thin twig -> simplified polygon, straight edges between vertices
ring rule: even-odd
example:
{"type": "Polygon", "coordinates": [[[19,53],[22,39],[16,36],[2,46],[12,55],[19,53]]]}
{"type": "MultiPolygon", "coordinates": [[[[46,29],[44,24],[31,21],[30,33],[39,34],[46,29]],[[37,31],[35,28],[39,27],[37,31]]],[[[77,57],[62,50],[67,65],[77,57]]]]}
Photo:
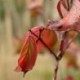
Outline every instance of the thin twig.
{"type": "Polygon", "coordinates": [[[54,74],[54,80],[57,80],[58,70],[59,65],[59,61],[57,61],[57,62],[54,74]]]}
{"type": "Polygon", "coordinates": [[[70,44],[76,39],[76,36],[74,36],[71,41],[67,44],[66,48],[62,51],[60,53],[58,56],[59,60],[60,58],[60,61],[65,54],[65,51],[69,48],[70,44]]]}
{"type": "Polygon", "coordinates": [[[61,57],[58,56],[58,58],[59,59],[56,65],[56,68],[55,67],[54,80],[57,80],[57,75],[58,75],[58,68],[59,68],[59,63],[62,58],[64,56],[65,52],[69,48],[70,44],[76,39],[76,36],[69,42],[66,47],[65,50],[62,51],[62,50],[60,54],[63,54],[61,57]],[[64,54],[63,53],[64,53],[64,54]]]}
{"type": "Polygon", "coordinates": [[[51,54],[55,57],[56,61],[58,61],[58,57],[56,55],[46,44],[41,38],[42,37],[37,36],[35,33],[30,30],[29,30],[33,35],[39,39],[39,42],[40,40],[42,44],[49,50],[51,54]]]}

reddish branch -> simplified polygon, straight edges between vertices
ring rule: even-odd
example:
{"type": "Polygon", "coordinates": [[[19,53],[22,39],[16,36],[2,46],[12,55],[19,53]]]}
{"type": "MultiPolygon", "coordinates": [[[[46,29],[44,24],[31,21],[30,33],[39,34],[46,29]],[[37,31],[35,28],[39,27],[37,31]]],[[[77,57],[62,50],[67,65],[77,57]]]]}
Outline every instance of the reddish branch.
{"type": "MultiPolygon", "coordinates": [[[[65,46],[64,47],[65,43],[65,42],[67,42],[66,39],[68,38],[66,37],[68,36],[64,35],[68,30],[72,30],[72,29],[78,32],[80,31],[80,26],[79,28],[80,24],[79,22],[80,20],[80,0],[73,0],[73,3],[71,8],[70,11],[68,11],[67,15],[62,19],[58,21],[53,21],[49,22],[47,26],[48,26],[49,29],[51,29],[59,31],[64,31],[64,34],[62,34],[63,38],[62,43],[60,48],[62,48],[59,50],[63,52],[63,49],[65,46]],[[64,44],[63,42],[64,41],[64,44]]],[[[61,1],[63,2],[65,0],[60,0],[59,4],[61,1]]],[[[68,1],[69,1],[70,0],[68,0],[68,1]]],[[[69,4],[68,3],[68,5],[69,5],[69,4]]],[[[65,8],[66,8],[66,7],[65,6],[65,8]]]]}
{"type": "MultiPolygon", "coordinates": [[[[68,0],[60,0],[57,7],[58,9],[58,11],[62,19],[58,21],[50,21],[47,26],[50,30],[51,29],[59,31],[64,31],[64,34],[62,34],[63,38],[61,42],[60,49],[60,54],[58,55],[59,61],[61,60],[67,48],[69,47],[70,43],[68,43],[69,39],[68,38],[66,34],[65,36],[66,32],[69,32],[67,31],[72,29],[78,32],[80,32],[80,0],[70,0],[72,1],[68,0]],[[67,14],[64,13],[64,11],[62,11],[62,7],[66,10],[67,14]],[[66,4],[67,1],[67,6],[66,4]]],[[[55,73],[54,80],[57,80],[57,75],[58,67],[58,63],[55,70],[55,73]]],[[[74,40],[73,38],[71,42],[74,40]]]]}

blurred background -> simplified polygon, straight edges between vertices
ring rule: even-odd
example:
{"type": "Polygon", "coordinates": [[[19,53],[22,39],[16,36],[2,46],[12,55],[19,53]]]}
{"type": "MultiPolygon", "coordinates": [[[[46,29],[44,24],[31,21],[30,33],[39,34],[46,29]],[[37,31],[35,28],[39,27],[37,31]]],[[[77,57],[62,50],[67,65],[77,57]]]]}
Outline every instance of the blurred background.
{"type": "MultiPolygon", "coordinates": [[[[52,80],[52,78],[54,75],[54,70],[56,62],[55,61],[50,54],[47,53],[49,52],[44,52],[47,54],[39,54],[38,58],[37,59],[36,64],[33,70],[27,73],[25,77],[26,78],[23,78],[22,73],[19,73],[15,72],[15,69],[17,65],[17,61],[18,59],[21,46],[21,43],[23,40],[24,35],[27,33],[28,29],[29,29],[37,25],[41,25],[45,26],[46,23],[50,20],[55,19],[53,20],[60,19],[59,15],[56,8],[58,0],[0,0],[0,80],[52,80]]],[[[80,44],[80,36],[78,36],[76,40],[71,44],[67,52],[65,53],[67,53],[61,61],[60,63],[58,77],[59,79],[57,80],[80,80],[80,44]]],[[[71,36],[74,35],[74,32],[71,32],[70,34],[71,36]]]]}

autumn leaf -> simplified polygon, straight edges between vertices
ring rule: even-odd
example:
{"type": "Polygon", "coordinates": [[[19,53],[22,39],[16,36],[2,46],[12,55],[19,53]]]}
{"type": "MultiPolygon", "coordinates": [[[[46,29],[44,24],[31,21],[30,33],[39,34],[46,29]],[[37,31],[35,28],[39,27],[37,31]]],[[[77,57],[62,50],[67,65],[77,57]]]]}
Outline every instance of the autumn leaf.
{"type": "Polygon", "coordinates": [[[38,36],[36,37],[32,34],[34,36],[35,40],[38,40],[36,44],[37,44],[37,51],[40,52],[41,50],[41,49],[45,48],[44,44],[38,39],[40,37],[47,46],[47,47],[52,48],[57,42],[57,36],[55,32],[55,31],[49,29],[42,26],[38,26],[31,29],[31,31],[36,35],[38,36]],[[42,30],[41,32],[40,34],[40,30],[42,30]]]}
{"type": "Polygon", "coordinates": [[[40,52],[44,47],[45,49],[45,47],[39,39],[38,40],[40,33],[41,35],[42,36],[40,36],[43,41],[43,43],[44,41],[46,45],[50,48],[52,48],[55,44],[56,46],[57,40],[57,36],[55,32],[55,31],[49,29],[42,26],[35,26],[37,27],[33,27],[31,30],[36,36],[37,34],[37,37],[32,34],[31,32],[28,32],[24,35],[26,36],[24,36],[21,38],[20,38],[18,46],[16,50],[19,52],[20,52],[22,47],[21,47],[24,42],[25,42],[25,38],[30,35],[31,36],[33,36],[36,43],[37,48],[37,52],[40,52]],[[40,30],[43,30],[41,33],[40,32],[40,30]]]}
{"type": "Polygon", "coordinates": [[[51,47],[56,44],[57,40],[57,36],[55,32],[56,31],[51,30],[47,28],[45,28],[41,35],[42,40],[43,40],[48,47],[51,47]]]}
{"type": "MultiPolygon", "coordinates": [[[[57,37],[56,33],[52,30],[45,28],[44,29],[41,34],[41,38],[45,44],[46,44],[48,48],[52,49],[53,46],[56,45],[57,41],[57,37]]],[[[41,44],[42,48],[45,48],[44,44],[41,43],[41,41],[38,41],[37,44],[38,49],[39,49],[41,44]]]]}
{"type": "Polygon", "coordinates": [[[36,58],[37,57],[36,44],[34,38],[31,36],[27,36],[25,40],[24,44],[21,51],[21,54],[18,60],[18,68],[17,66],[16,71],[20,71],[24,72],[24,74],[30,70],[32,69],[35,64],[36,58]]]}

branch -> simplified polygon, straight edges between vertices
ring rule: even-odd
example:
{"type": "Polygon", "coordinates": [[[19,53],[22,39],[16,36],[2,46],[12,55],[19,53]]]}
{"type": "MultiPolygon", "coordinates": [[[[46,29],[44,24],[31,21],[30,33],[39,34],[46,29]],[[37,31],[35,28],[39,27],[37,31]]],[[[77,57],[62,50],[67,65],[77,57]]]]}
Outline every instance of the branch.
{"type": "Polygon", "coordinates": [[[59,61],[57,61],[57,62],[54,74],[54,80],[57,80],[58,71],[59,65],[59,61]]]}
{"type": "Polygon", "coordinates": [[[68,39],[67,33],[70,31],[65,31],[67,32],[64,32],[63,36],[63,40],[61,41],[60,50],[61,51],[59,55],[58,54],[58,59],[57,64],[55,69],[54,80],[57,80],[58,71],[59,67],[59,63],[63,56],[64,56],[65,52],[69,47],[72,42],[76,39],[76,37],[75,35],[73,39],[72,37],[72,39],[68,44],[69,37],[68,39]],[[66,40],[66,36],[67,38],[67,43],[66,40]],[[65,43],[66,41],[66,45],[65,47],[65,43]]]}
{"type": "Polygon", "coordinates": [[[45,43],[41,38],[42,37],[38,36],[30,30],[29,30],[34,36],[38,38],[39,42],[40,40],[42,44],[49,50],[51,54],[55,57],[56,61],[58,61],[58,57],[56,55],[45,43]]]}
{"type": "Polygon", "coordinates": [[[60,58],[60,61],[65,54],[65,51],[69,48],[70,44],[75,40],[77,35],[73,37],[71,41],[69,43],[69,39],[67,35],[67,33],[70,31],[67,31],[63,34],[65,34],[60,46],[60,54],[58,56],[59,60],[60,58]]]}

